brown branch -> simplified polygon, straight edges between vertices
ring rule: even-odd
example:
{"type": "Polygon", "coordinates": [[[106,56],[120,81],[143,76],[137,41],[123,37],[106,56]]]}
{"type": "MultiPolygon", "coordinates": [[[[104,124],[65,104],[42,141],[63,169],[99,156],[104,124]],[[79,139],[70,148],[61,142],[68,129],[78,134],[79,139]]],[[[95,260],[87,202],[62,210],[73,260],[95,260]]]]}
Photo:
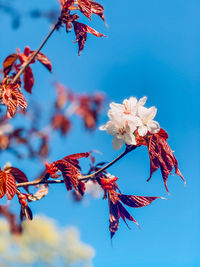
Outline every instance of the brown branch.
{"type": "Polygon", "coordinates": [[[110,167],[122,158],[127,154],[136,148],[138,146],[127,146],[125,151],[122,153],[116,158],[105,166],[100,169],[97,171],[89,175],[85,176],[79,180],[86,180],[93,179],[100,173],[110,167]]]}
{"type": "Polygon", "coordinates": [[[26,69],[32,61],[37,55],[46,43],[55,30],[57,29],[60,24],[60,20],[58,18],[58,22],[55,24],[50,32],[40,46],[32,55],[29,59],[18,72],[14,77],[12,81],[12,83],[15,83],[17,80],[26,69]]]}
{"type": "Polygon", "coordinates": [[[37,180],[35,181],[26,182],[22,183],[19,183],[15,186],[17,186],[18,189],[18,187],[29,186],[33,186],[41,184],[57,184],[64,183],[64,181],[62,180],[43,180],[39,181],[37,180]]]}
{"type": "MultiPolygon", "coordinates": [[[[78,180],[85,181],[90,180],[95,178],[98,174],[110,167],[122,158],[127,154],[133,150],[137,148],[137,146],[127,146],[126,150],[122,153],[116,158],[105,166],[93,173],[89,175],[84,176],[78,180]]],[[[27,186],[32,186],[42,184],[59,184],[64,183],[64,180],[39,180],[41,181],[36,180],[35,181],[20,183],[17,184],[17,189],[18,187],[27,186]]]]}

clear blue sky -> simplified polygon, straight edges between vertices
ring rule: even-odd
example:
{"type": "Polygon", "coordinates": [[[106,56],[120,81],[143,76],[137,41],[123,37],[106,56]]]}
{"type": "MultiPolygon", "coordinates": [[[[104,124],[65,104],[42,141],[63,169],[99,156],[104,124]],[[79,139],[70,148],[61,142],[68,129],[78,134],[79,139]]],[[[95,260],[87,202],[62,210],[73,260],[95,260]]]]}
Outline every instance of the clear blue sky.
{"type": "MultiPolygon", "coordinates": [[[[112,167],[109,171],[119,177],[119,184],[123,193],[127,194],[157,196],[164,196],[169,200],[158,200],[147,207],[139,209],[128,209],[142,227],[142,232],[132,222],[130,231],[121,221],[119,229],[111,245],[108,227],[108,206],[105,200],[88,200],[87,205],[75,204],[69,199],[64,188],[58,185],[51,188],[48,197],[39,203],[32,203],[33,213],[43,213],[57,219],[61,225],[74,225],[80,228],[83,240],[96,248],[96,256],[93,263],[95,267],[107,266],[112,267],[130,266],[143,267],[195,267],[200,266],[199,244],[200,234],[200,131],[199,107],[200,87],[200,2],[196,0],[170,0],[166,1],[152,0],[102,1],[105,8],[106,21],[110,27],[106,28],[99,18],[93,18],[93,22],[87,24],[104,33],[109,37],[99,39],[90,35],[81,56],[77,57],[77,44],[71,43],[75,38],[73,33],[66,35],[64,28],[54,34],[42,51],[52,60],[54,73],[52,77],[42,66],[34,66],[36,85],[33,90],[33,96],[29,97],[29,106],[32,98],[45,104],[51,102],[56,95],[50,83],[56,79],[78,92],[92,93],[98,91],[105,92],[109,101],[121,102],[125,98],[132,96],[141,97],[145,95],[148,97],[147,106],[155,105],[158,109],[156,119],[169,134],[169,144],[175,152],[181,170],[187,182],[186,188],[178,176],[169,176],[168,187],[172,196],[168,197],[163,184],[160,171],[156,172],[149,183],[145,183],[149,173],[149,163],[148,154],[146,148],[141,148],[121,160],[119,164],[112,167]]],[[[13,0],[13,5],[24,15],[20,29],[15,31],[10,26],[10,19],[1,13],[0,44],[1,49],[0,62],[17,48],[23,49],[28,44],[34,51],[49,30],[49,23],[44,20],[31,19],[26,15],[29,10],[34,8],[49,9],[57,7],[57,0],[30,1],[24,0],[13,0]]],[[[79,121],[75,120],[73,132],[64,142],[56,137],[52,143],[52,161],[72,153],[87,151],[95,148],[103,152],[103,156],[98,156],[99,160],[109,161],[118,154],[112,148],[111,137],[100,131],[93,133],[85,133],[79,121]]],[[[1,167],[8,160],[25,171],[30,177],[39,170],[36,162],[27,162],[13,161],[12,156],[0,158],[1,167]]],[[[106,109],[101,119],[101,123],[107,122],[106,109]]]]}

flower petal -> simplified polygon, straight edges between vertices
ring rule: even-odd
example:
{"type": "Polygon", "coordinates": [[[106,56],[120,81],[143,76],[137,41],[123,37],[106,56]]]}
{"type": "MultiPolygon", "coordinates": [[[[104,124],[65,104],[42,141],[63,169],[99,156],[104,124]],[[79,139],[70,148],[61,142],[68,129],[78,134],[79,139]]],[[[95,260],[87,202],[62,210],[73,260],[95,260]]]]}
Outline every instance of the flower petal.
{"type": "Polygon", "coordinates": [[[140,136],[145,136],[147,134],[147,130],[148,131],[146,126],[144,125],[143,125],[138,128],[138,132],[140,136]]]}
{"type": "Polygon", "coordinates": [[[127,145],[136,145],[136,139],[134,135],[135,134],[130,134],[132,133],[124,135],[124,140],[127,145]]]}
{"type": "Polygon", "coordinates": [[[146,125],[148,121],[153,119],[155,116],[157,112],[157,111],[156,107],[152,107],[148,109],[142,106],[139,106],[138,109],[138,113],[139,117],[143,120],[146,125]]]}
{"type": "Polygon", "coordinates": [[[125,142],[121,139],[120,139],[115,135],[112,141],[113,148],[116,150],[120,150],[122,147],[124,143],[125,142]]]}
{"type": "Polygon", "coordinates": [[[155,134],[153,133],[158,133],[160,131],[160,127],[159,123],[153,120],[149,120],[147,124],[147,128],[150,133],[155,134]]]}
{"type": "Polygon", "coordinates": [[[140,98],[138,102],[138,106],[139,105],[143,106],[146,102],[147,101],[147,97],[145,96],[141,98],[140,98]]]}

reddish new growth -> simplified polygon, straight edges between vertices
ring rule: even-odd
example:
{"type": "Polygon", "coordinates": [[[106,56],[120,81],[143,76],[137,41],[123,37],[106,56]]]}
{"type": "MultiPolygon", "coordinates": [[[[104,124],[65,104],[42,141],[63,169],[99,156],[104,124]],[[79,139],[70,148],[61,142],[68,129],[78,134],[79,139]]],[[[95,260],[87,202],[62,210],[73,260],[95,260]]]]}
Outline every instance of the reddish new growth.
{"type": "Polygon", "coordinates": [[[12,79],[8,77],[5,77],[0,85],[0,94],[1,104],[5,104],[7,107],[7,117],[10,118],[12,118],[16,113],[19,106],[23,112],[27,107],[27,103],[22,93],[21,92],[21,84],[19,80],[15,83],[12,83],[12,79]]]}
{"type": "Polygon", "coordinates": [[[105,174],[100,174],[98,178],[96,178],[98,182],[104,191],[104,199],[108,198],[109,206],[110,217],[109,221],[110,223],[109,227],[111,235],[111,239],[113,237],[119,226],[119,220],[121,217],[126,224],[127,224],[126,219],[134,222],[139,226],[137,222],[136,221],[125,208],[122,204],[122,203],[130,207],[137,208],[143,207],[148,205],[152,203],[151,202],[160,197],[147,197],[141,196],[127,195],[121,194],[118,187],[116,183],[117,177],[113,177],[109,178],[109,176],[105,174]],[[118,190],[118,192],[115,191],[118,190]]]}
{"type": "MultiPolygon", "coordinates": [[[[17,168],[13,167],[5,167],[3,171],[1,169],[0,172],[0,198],[2,198],[6,193],[8,200],[11,200],[14,196],[16,193],[16,182],[20,183],[21,182],[27,182],[28,180],[26,176],[22,171],[17,168]]],[[[25,189],[28,190],[27,186],[25,186],[25,189]]]]}
{"type": "Polygon", "coordinates": [[[175,173],[181,177],[185,184],[185,180],[182,175],[179,169],[178,168],[178,163],[171,149],[166,141],[168,139],[168,135],[162,128],[159,133],[155,134],[148,135],[144,138],[145,140],[145,144],[147,145],[149,153],[150,163],[150,176],[147,181],[151,179],[153,173],[159,168],[161,169],[161,172],[165,187],[168,193],[169,193],[167,186],[167,181],[169,174],[171,174],[172,169],[175,168],[175,173]]]}
{"type": "Polygon", "coordinates": [[[99,114],[101,110],[103,101],[104,101],[104,96],[101,94],[96,94],[92,96],[87,95],[79,96],[78,97],[78,105],[76,111],[77,114],[83,118],[84,124],[87,129],[95,130],[99,114]]]}
{"type": "Polygon", "coordinates": [[[76,94],[70,91],[61,84],[59,83],[54,83],[57,93],[57,97],[55,105],[56,109],[51,122],[53,129],[60,130],[63,135],[69,132],[71,128],[71,123],[68,116],[74,113],[82,118],[86,129],[93,130],[96,128],[99,117],[100,111],[101,113],[103,103],[105,99],[104,95],[102,93],[98,93],[91,95],[82,95],[76,94]],[[67,104],[69,105],[65,112],[64,110],[67,104]]]}
{"type": "MultiPolygon", "coordinates": [[[[3,67],[4,75],[6,76],[10,73],[12,69],[16,72],[18,72],[29,60],[33,55],[36,51],[31,51],[29,47],[28,46],[24,49],[24,51],[22,54],[18,48],[17,52],[10,55],[5,59],[3,63],[3,67]],[[19,61],[17,64],[17,60],[19,61]]],[[[50,61],[43,53],[39,52],[38,52],[35,58],[31,61],[24,71],[23,75],[24,87],[25,90],[30,93],[32,92],[32,88],[34,84],[34,78],[32,70],[30,66],[29,65],[35,63],[37,59],[40,63],[42,63],[51,73],[52,69],[52,66],[50,61]]]]}
{"type": "Polygon", "coordinates": [[[85,183],[79,180],[80,179],[82,178],[82,175],[80,171],[81,167],[80,169],[78,158],[79,159],[83,157],[89,157],[90,153],[86,152],[87,153],[80,153],[74,154],[67,156],[60,160],[54,162],[50,164],[46,162],[46,173],[52,178],[58,178],[57,172],[61,172],[62,173],[63,179],[67,190],[72,190],[74,187],[75,191],[76,191],[82,195],[84,194],[85,190],[85,183]]]}
{"type": "Polygon", "coordinates": [[[60,21],[65,24],[67,32],[73,28],[76,36],[76,42],[78,43],[79,49],[78,53],[80,54],[84,47],[85,43],[87,39],[87,33],[90,33],[96,36],[96,37],[100,37],[104,36],[105,38],[105,35],[100,33],[94,29],[85,24],[76,21],[80,18],[79,17],[76,13],[71,15],[71,11],[78,10],[82,13],[89,19],[91,20],[92,13],[98,15],[103,21],[104,19],[104,14],[103,16],[104,9],[102,5],[91,0],[76,0],[78,1],[72,0],[60,0],[62,10],[61,11],[60,21]]]}

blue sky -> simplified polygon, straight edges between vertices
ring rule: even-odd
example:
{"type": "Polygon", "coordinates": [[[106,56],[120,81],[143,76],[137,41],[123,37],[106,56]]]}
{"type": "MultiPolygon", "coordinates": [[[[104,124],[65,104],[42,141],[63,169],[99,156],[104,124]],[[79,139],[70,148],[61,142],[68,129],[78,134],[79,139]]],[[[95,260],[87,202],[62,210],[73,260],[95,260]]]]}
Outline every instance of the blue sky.
{"type": "MultiPolygon", "coordinates": [[[[105,8],[105,13],[108,29],[96,16],[88,24],[108,36],[107,38],[98,38],[89,36],[81,56],[77,55],[77,44],[71,43],[75,38],[73,33],[66,34],[64,28],[54,34],[42,51],[50,58],[53,64],[53,75],[49,74],[44,68],[38,65],[34,67],[36,85],[33,90],[33,95],[28,97],[30,106],[32,98],[45,104],[51,102],[56,95],[51,84],[53,80],[58,80],[79,93],[91,93],[103,90],[107,96],[108,101],[122,102],[124,98],[132,96],[141,97],[145,95],[148,97],[147,106],[155,105],[158,109],[156,119],[169,135],[169,144],[174,151],[179,163],[180,169],[187,182],[186,188],[178,176],[169,176],[168,185],[171,196],[169,197],[164,188],[160,171],[156,172],[149,183],[145,183],[149,173],[149,160],[146,148],[140,148],[121,160],[120,163],[110,168],[110,172],[119,177],[119,184],[122,192],[126,194],[157,196],[167,197],[167,201],[159,199],[147,207],[136,210],[130,208],[129,211],[140,224],[142,231],[135,225],[130,223],[131,231],[121,221],[119,229],[111,244],[108,228],[108,205],[106,200],[88,200],[83,204],[74,204],[69,198],[64,187],[58,186],[51,187],[49,196],[40,203],[32,203],[33,213],[43,213],[58,220],[60,225],[76,225],[80,230],[84,241],[92,245],[96,250],[96,256],[93,263],[95,267],[107,266],[112,267],[131,266],[144,267],[148,266],[159,267],[171,266],[178,267],[200,267],[199,244],[200,234],[199,230],[200,224],[200,166],[199,162],[200,138],[199,99],[200,91],[200,2],[196,0],[170,0],[166,1],[154,0],[129,1],[124,2],[118,1],[101,1],[105,8]]],[[[27,16],[28,11],[35,8],[44,9],[58,8],[57,0],[30,1],[20,0],[10,1],[23,16],[20,29],[14,31],[10,26],[10,19],[5,15],[1,14],[0,45],[1,49],[0,62],[17,48],[23,49],[28,44],[34,51],[51,28],[49,23],[42,19],[32,19],[27,16]]],[[[56,137],[52,143],[52,149],[51,160],[56,160],[68,154],[96,149],[101,150],[103,155],[97,157],[101,161],[109,161],[119,154],[112,149],[111,141],[112,137],[98,130],[94,133],[85,133],[80,122],[75,119],[73,132],[63,141],[56,137]]],[[[16,161],[9,155],[0,158],[1,167],[9,160],[16,166],[21,167],[30,177],[39,170],[38,162],[24,162],[16,161]]],[[[101,118],[102,125],[107,121],[106,113],[107,105],[101,118]]]]}

